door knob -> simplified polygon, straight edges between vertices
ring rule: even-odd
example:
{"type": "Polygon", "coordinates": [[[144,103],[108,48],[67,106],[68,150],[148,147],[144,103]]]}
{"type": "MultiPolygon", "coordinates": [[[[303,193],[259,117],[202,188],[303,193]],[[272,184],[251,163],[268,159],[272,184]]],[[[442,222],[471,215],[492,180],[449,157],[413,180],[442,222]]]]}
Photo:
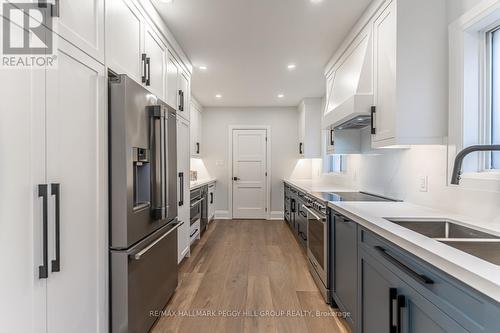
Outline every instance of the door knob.
{"type": "Polygon", "coordinates": [[[233,177],[233,181],[237,181],[241,179],[237,177],[233,177]]]}

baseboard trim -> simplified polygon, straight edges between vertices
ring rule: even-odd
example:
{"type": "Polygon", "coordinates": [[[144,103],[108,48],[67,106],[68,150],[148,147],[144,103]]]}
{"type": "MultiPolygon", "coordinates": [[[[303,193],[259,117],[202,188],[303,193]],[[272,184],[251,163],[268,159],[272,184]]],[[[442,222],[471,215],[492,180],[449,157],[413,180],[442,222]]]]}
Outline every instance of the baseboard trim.
{"type": "Polygon", "coordinates": [[[229,215],[229,211],[225,210],[217,210],[219,211],[215,211],[215,219],[230,219],[229,215]]]}
{"type": "Polygon", "coordinates": [[[283,220],[284,218],[284,212],[282,211],[271,211],[269,218],[269,220],[283,220]]]}

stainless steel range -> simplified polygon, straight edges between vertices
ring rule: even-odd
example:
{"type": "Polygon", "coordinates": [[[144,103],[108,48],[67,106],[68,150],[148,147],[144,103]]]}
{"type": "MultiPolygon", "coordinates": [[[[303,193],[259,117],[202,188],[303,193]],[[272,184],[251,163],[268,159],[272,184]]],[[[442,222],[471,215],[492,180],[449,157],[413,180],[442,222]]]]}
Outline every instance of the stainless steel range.
{"type": "Polygon", "coordinates": [[[110,262],[111,332],[148,332],[156,318],[150,315],[150,311],[162,310],[172,295],[177,285],[178,278],[177,259],[177,229],[180,224],[177,220],[177,164],[176,141],[176,114],[174,110],[125,75],[120,75],[109,81],[109,123],[110,231],[110,262]]]}
{"type": "Polygon", "coordinates": [[[330,209],[327,208],[327,201],[394,201],[391,199],[363,192],[339,192],[335,193],[323,192],[317,192],[306,196],[305,203],[301,203],[301,208],[307,212],[307,253],[309,261],[309,269],[315,282],[327,303],[332,303],[333,279],[333,270],[335,266],[333,253],[334,249],[333,241],[335,232],[330,209]]]}

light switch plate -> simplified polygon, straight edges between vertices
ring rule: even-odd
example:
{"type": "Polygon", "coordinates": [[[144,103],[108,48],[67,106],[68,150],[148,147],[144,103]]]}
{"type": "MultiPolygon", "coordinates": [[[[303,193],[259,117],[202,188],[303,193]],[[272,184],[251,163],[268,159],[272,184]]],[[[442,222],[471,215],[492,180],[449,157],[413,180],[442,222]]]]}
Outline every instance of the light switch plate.
{"type": "Polygon", "coordinates": [[[428,176],[424,175],[420,175],[419,178],[419,188],[420,192],[428,192],[428,176]]]}

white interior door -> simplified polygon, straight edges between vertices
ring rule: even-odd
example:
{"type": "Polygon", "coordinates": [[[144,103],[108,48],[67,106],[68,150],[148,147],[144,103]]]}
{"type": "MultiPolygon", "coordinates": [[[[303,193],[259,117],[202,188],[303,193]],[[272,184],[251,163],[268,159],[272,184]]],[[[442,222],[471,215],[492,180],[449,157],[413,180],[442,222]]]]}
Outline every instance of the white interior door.
{"type": "Polygon", "coordinates": [[[47,180],[51,195],[49,201],[49,277],[47,281],[47,331],[52,333],[65,332],[107,332],[107,294],[106,290],[107,278],[107,217],[106,210],[107,194],[106,163],[107,153],[104,146],[106,129],[105,101],[104,96],[106,84],[104,67],[82,52],[59,39],[58,68],[47,72],[47,180]],[[56,259],[56,213],[54,191],[50,191],[52,182],[60,184],[60,272],[53,268],[52,261],[56,259]]]}
{"type": "Polygon", "coordinates": [[[265,129],[247,130],[234,129],[232,141],[233,151],[233,201],[233,218],[240,219],[262,219],[266,218],[267,190],[266,177],[267,159],[267,149],[266,140],[267,132],[265,129]]]}

